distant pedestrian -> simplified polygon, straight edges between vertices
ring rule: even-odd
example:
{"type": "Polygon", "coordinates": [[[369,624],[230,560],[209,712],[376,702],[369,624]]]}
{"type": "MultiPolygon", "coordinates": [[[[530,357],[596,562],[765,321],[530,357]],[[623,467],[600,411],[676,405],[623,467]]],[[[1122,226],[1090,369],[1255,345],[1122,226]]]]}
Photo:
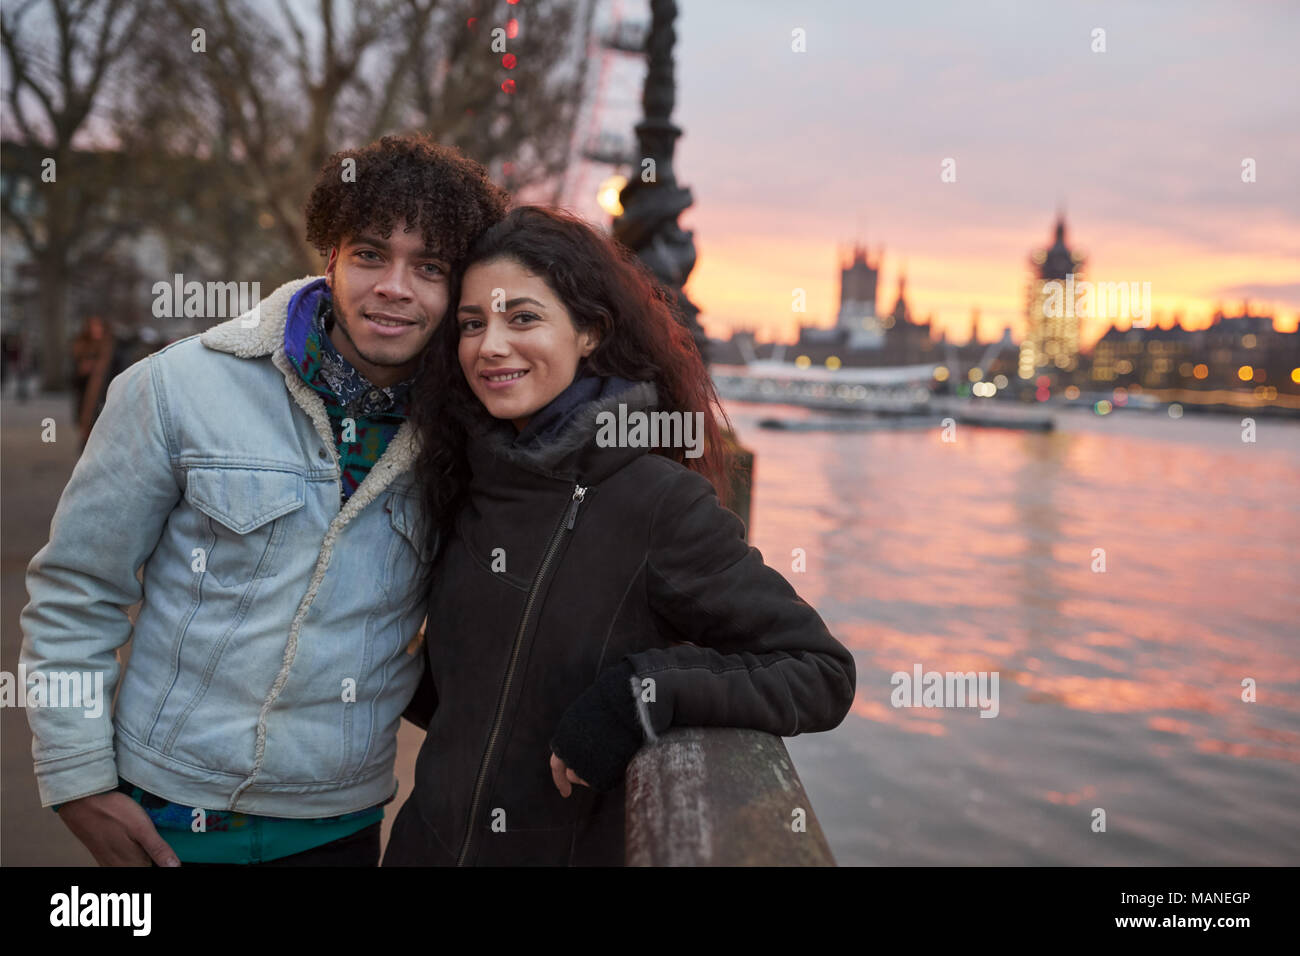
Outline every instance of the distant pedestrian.
{"type": "Polygon", "coordinates": [[[81,330],[72,343],[74,398],[74,414],[80,436],[80,448],[84,449],[91,429],[100,409],[110,376],[109,371],[113,356],[114,342],[109,328],[100,316],[94,315],[86,319],[81,330]]]}

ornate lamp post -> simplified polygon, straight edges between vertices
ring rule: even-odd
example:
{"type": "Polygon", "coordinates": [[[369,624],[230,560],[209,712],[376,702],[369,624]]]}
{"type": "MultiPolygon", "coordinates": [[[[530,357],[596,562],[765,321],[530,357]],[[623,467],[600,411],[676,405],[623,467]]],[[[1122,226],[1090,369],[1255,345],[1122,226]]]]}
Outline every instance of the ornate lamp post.
{"type": "Polygon", "coordinates": [[[674,143],[683,131],[669,120],[676,100],[672,51],[675,44],[674,20],[677,14],[676,0],[651,0],[651,24],[647,39],[648,70],[643,91],[644,119],[635,127],[642,165],[618,196],[624,212],[613,220],[613,235],[622,243],[634,251],[675,298],[679,317],[691,333],[702,356],[707,363],[707,339],[697,319],[699,310],[687,297],[682,289],[697,259],[692,232],[681,229],[676,218],[694,202],[689,189],[678,185],[673,167],[674,143]]]}
{"type": "MultiPolygon", "coordinates": [[[[651,0],[651,23],[646,45],[648,68],[643,91],[643,120],[636,126],[641,166],[618,195],[624,213],[613,220],[613,235],[636,253],[674,298],[679,320],[688,328],[706,365],[709,359],[707,338],[697,319],[699,311],[682,289],[697,260],[692,231],[683,230],[676,220],[693,202],[690,190],[678,184],[673,166],[674,144],[683,131],[670,120],[676,97],[672,53],[675,42],[674,22],[677,14],[676,0],[651,0]]],[[[730,506],[749,527],[754,454],[739,444],[734,434],[726,433],[733,464],[729,493],[730,506]]]]}

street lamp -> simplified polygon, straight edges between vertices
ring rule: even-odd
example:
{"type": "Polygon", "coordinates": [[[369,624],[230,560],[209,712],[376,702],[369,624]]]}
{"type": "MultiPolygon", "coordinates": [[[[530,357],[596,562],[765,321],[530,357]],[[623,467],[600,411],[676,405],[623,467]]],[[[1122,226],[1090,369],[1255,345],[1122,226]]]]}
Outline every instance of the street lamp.
{"type": "Polygon", "coordinates": [[[627,184],[627,178],[617,173],[607,178],[599,187],[596,198],[598,204],[602,210],[612,217],[617,217],[623,215],[624,210],[619,198],[620,193],[627,184]]]}

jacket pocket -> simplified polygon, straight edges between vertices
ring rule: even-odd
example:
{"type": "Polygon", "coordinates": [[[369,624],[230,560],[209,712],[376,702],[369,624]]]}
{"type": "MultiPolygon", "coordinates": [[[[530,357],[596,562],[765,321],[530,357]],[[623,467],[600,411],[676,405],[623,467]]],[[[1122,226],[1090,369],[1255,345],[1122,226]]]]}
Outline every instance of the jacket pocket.
{"type": "Polygon", "coordinates": [[[430,546],[424,533],[422,509],[418,500],[411,496],[396,493],[391,495],[385,507],[390,515],[392,527],[409,543],[421,562],[426,563],[433,559],[436,543],[430,546]]]}
{"type": "Polygon", "coordinates": [[[232,468],[193,468],[188,471],[185,499],[197,511],[206,516],[207,536],[204,570],[223,587],[241,587],[257,579],[271,577],[277,572],[276,555],[286,534],[286,523],[280,520],[305,505],[305,480],[293,472],[232,468]]]}
{"type": "Polygon", "coordinates": [[[394,492],[385,501],[384,508],[389,516],[393,539],[382,580],[386,597],[406,613],[422,597],[419,588],[436,553],[437,541],[430,545],[424,534],[423,510],[418,498],[394,492]]]}
{"type": "Polygon", "coordinates": [[[430,544],[424,534],[425,527],[421,502],[414,497],[396,493],[389,496],[384,506],[389,516],[395,539],[385,580],[386,591],[392,596],[405,595],[424,572],[436,553],[437,542],[430,544]]]}

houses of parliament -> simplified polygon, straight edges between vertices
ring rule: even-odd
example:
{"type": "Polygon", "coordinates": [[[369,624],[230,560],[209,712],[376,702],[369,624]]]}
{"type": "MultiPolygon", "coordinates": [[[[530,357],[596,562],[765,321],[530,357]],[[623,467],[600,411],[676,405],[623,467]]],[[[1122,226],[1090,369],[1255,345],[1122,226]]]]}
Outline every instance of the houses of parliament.
{"type": "Polygon", "coordinates": [[[1291,402],[1300,394],[1300,331],[1277,332],[1271,315],[1254,315],[1249,302],[1243,302],[1236,316],[1218,308],[1208,328],[1186,329],[1176,314],[1169,326],[1152,322],[1121,329],[1113,324],[1087,353],[1081,348],[1079,315],[1045,308],[1045,284],[1071,276],[1081,281],[1085,258],[1068,244],[1065,218],[1058,214],[1049,243],[1028,254],[1024,338],[1014,343],[1009,326],[997,342],[980,343],[976,334],[977,315],[973,317],[967,343],[948,342],[943,333],[932,339],[932,320],[916,321],[906,300],[906,279],[901,277],[892,309],[882,315],[877,309],[880,252],[872,259],[864,247],[855,243],[850,256],[840,259],[840,307],[831,327],[801,326],[797,342],[783,345],[757,343],[753,331],[735,331],[728,340],[709,339],[710,361],[730,366],[758,359],[778,359],[805,368],[902,367],[927,363],[954,368],[958,375],[1005,376],[1008,383],[1029,386],[1046,378],[1055,386],[1075,386],[1086,391],[1145,390],[1252,391],[1258,400],[1291,402]]]}

